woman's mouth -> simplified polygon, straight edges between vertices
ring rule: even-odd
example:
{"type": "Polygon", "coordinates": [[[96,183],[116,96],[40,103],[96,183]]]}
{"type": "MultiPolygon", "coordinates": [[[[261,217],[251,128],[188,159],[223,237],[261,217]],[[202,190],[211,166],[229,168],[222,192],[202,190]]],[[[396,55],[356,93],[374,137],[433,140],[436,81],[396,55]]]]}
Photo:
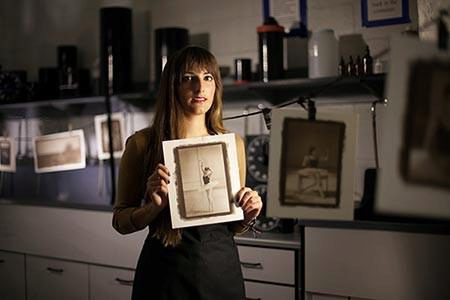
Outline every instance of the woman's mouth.
{"type": "Polygon", "coordinates": [[[206,102],[207,99],[205,97],[197,96],[199,97],[194,97],[193,100],[194,103],[201,103],[206,102]]]}

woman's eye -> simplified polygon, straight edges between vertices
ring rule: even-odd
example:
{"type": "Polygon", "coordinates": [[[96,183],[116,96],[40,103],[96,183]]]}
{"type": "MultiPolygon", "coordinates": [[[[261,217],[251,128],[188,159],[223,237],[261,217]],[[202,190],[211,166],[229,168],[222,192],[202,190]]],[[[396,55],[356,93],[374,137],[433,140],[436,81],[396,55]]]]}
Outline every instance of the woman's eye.
{"type": "Polygon", "coordinates": [[[194,76],[190,75],[184,75],[182,78],[183,81],[192,81],[194,78],[194,76]]]}
{"type": "Polygon", "coordinates": [[[209,81],[213,81],[214,79],[215,78],[211,75],[206,75],[204,78],[204,80],[209,81]]]}

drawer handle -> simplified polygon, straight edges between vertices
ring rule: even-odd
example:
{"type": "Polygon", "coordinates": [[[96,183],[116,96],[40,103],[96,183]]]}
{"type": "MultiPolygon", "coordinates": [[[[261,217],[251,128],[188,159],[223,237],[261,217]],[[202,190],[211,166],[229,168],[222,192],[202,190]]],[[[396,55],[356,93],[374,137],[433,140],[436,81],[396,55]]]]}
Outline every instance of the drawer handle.
{"type": "Polygon", "coordinates": [[[60,274],[64,272],[64,270],[59,268],[57,268],[47,267],[47,269],[49,272],[56,273],[60,274]]]}
{"type": "Polygon", "coordinates": [[[133,280],[127,280],[119,278],[115,278],[115,279],[119,284],[127,286],[132,286],[133,284],[133,280]]]}
{"type": "Polygon", "coordinates": [[[261,300],[261,298],[253,298],[247,297],[244,299],[249,300],[261,300]]]}
{"type": "Polygon", "coordinates": [[[263,269],[263,265],[260,263],[241,262],[242,267],[250,269],[263,269]]]}

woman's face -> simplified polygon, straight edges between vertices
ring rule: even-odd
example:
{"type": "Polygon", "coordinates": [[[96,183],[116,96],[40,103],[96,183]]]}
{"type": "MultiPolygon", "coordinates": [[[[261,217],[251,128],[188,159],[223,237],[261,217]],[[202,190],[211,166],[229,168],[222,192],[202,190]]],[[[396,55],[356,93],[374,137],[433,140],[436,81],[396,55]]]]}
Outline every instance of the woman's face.
{"type": "Polygon", "coordinates": [[[215,80],[211,73],[204,69],[193,69],[185,72],[181,77],[181,83],[178,92],[180,102],[186,114],[191,115],[198,115],[205,114],[211,107],[214,100],[215,90],[215,80]]]}

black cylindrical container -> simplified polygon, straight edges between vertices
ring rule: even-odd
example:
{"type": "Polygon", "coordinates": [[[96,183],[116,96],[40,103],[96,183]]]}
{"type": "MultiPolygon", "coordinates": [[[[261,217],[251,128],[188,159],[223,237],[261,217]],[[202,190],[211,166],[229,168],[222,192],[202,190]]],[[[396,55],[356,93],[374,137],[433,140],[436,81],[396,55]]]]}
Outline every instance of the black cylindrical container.
{"type": "Polygon", "coordinates": [[[130,91],[132,82],[132,12],[130,7],[112,6],[106,6],[101,8],[100,13],[100,92],[102,95],[106,94],[108,85],[108,68],[112,74],[112,93],[121,93],[130,91]]]}
{"type": "Polygon", "coordinates": [[[235,74],[234,78],[236,83],[243,83],[251,81],[252,76],[251,67],[251,59],[247,58],[238,58],[234,60],[235,64],[235,74]]]}
{"type": "Polygon", "coordinates": [[[274,18],[270,17],[263,24],[257,28],[258,36],[259,71],[260,75],[260,79],[264,82],[268,82],[269,80],[278,79],[283,77],[283,46],[284,28],[278,24],[274,18]]]}
{"type": "Polygon", "coordinates": [[[189,32],[186,28],[171,27],[166,28],[159,28],[155,30],[155,87],[158,88],[161,75],[163,69],[167,60],[173,53],[182,48],[188,45],[189,41],[189,32]]]}
{"type": "Polygon", "coordinates": [[[38,98],[43,99],[54,99],[58,98],[59,94],[59,75],[58,68],[50,67],[39,68],[38,79],[38,98]]]}

